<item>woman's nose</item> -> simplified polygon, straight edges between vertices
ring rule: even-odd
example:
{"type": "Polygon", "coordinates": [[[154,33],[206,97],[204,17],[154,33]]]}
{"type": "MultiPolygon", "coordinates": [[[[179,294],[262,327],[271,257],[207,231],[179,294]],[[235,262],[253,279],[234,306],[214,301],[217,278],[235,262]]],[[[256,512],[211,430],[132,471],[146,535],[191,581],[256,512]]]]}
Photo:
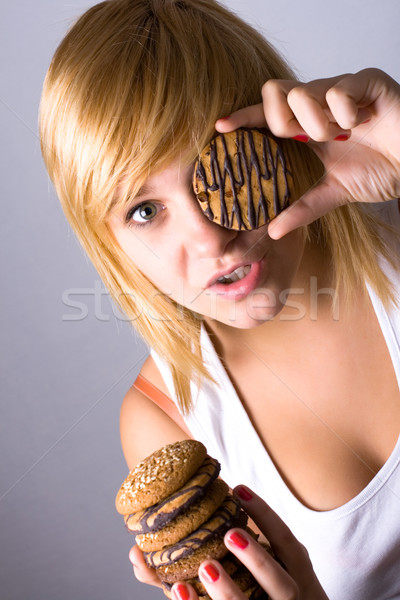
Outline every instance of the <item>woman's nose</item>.
{"type": "Polygon", "coordinates": [[[235,239],[238,233],[237,231],[228,229],[212,222],[208,218],[203,212],[196,199],[192,198],[188,212],[185,215],[181,225],[185,234],[185,240],[186,250],[189,255],[195,258],[219,258],[225,253],[230,242],[235,239]]]}

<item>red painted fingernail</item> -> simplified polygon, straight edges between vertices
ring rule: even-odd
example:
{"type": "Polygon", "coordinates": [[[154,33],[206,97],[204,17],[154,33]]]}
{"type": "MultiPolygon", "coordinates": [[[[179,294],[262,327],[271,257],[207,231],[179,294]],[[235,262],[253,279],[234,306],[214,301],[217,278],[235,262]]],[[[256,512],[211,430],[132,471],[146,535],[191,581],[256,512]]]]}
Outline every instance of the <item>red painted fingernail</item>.
{"type": "Polygon", "coordinates": [[[189,590],[185,584],[176,584],[173,589],[173,593],[176,599],[177,600],[189,600],[190,596],[189,590]]]}
{"type": "Polygon", "coordinates": [[[218,120],[220,121],[224,121],[230,118],[230,116],[226,116],[226,117],[219,118],[218,120]]]}
{"type": "Polygon", "coordinates": [[[293,139],[305,143],[309,141],[309,137],[305,135],[297,135],[292,138],[293,139]]]}
{"type": "Polygon", "coordinates": [[[372,120],[370,118],[362,122],[360,123],[362,124],[366,124],[370,122],[372,120]]]}
{"type": "Polygon", "coordinates": [[[245,488],[244,487],[240,487],[235,490],[235,491],[237,495],[241,500],[246,501],[250,501],[253,497],[251,493],[245,488]]]}
{"type": "Polygon", "coordinates": [[[201,570],[205,578],[211,583],[212,583],[216,582],[219,578],[219,573],[217,569],[214,565],[210,564],[208,564],[201,567],[201,570]]]}
{"type": "Polygon", "coordinates": [[[348,140],[350,136],[346,134],[341,134],[334,138],[335,141],[344,141],[348,140]]]}
{"type": "Polygon", "coordinates": [[[240,549],[243,549],[247,547],[249,543],[247,539],[240,533],[235,531],[228,535],[228,539],[230,543],[231,543],[235,546],[240,549]]]}

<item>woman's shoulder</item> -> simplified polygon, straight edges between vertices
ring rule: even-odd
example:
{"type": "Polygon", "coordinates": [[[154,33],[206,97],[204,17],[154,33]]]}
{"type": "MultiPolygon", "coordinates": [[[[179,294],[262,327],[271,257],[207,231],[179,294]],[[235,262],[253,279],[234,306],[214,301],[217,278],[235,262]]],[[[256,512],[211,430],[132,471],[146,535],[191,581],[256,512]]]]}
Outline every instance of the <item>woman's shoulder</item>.
{"type": "Polygon", "coordinates": [[[168,388],[156,363],[153,356],[153,353],[151,353],[144,362],[140,371],[140,375],[143,377],[167,396],[171,398],[168,388]]]}
{"type": "MultiPolygon", "coordinates": [[[[162,446],[188,437],[184,431],[154,402],[141,390],[131,386],[126,393],[122,402],[120,414],[120,432],[122,448],[127,464],[130,469],[144,458],[162,446]]],[[[150,383],[168,395],[168,391],[156,366],[150,355],[142,367],[140,374],[150,383]]]]}

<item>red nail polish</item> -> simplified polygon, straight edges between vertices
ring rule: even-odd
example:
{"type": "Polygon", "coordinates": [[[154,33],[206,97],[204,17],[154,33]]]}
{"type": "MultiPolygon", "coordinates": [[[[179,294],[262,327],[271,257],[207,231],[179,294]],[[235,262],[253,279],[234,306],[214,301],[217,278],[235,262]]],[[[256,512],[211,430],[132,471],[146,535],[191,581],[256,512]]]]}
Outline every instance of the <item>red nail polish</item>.
{"type": "Polygon", "coordinates": [[[335,141],[344,141],[348,140],[350,136],[346,134],[341,134],[334,138],[335,141]]]}
{"type": "Polygon", "coordinates": [[[297,135],[292,138],[293,139],[297,141],[303,142],[305,143],[309,141],[309,137],[305,135],[297,135]]]}
{"type": "Polygon", "coordinates": [[[360,124],[366,124],[370,122],[371,121],[370,117],[369,119],[367,119],[360,124]]]}
{"type": "Polygon", "coordinates": [[[229,119],[230,116],[226,116],[226,117],[219,118],[218,120],[220,121],[224,121],[228,119],[229,119]]]}
{"type": "Polygon", "coordinates": [[[188,588],[183,584],[177,584],[173,589],[174,596],[176,597],[176,600],[189,600],[190,596],[190,594],[188,588]]]}
{"type": "Polygon", "coordinates": [[[208,565],[204,565],[201,569],[203,574],[207,580],[211,583],[212,583],[216,582],[219,578],[219,573],[217,569],[214,565],[210,564],[206,564],[208,565]]]}
{"type": "Polygon", "coordinates": [[[245,488],[244,487],[240,487],[236,489],[235,492],[240,499],[244,501],[250,501],[253,497],[251,493],[245,488]]]}
{"type": "Polygon", "coordinates": [[[228,537],[229,542],[233,544],[235,546],[240,549],[243,549],[247,547],[249,543],[248,541],[241,533],[237,532],[232,532],[228,537]]]}

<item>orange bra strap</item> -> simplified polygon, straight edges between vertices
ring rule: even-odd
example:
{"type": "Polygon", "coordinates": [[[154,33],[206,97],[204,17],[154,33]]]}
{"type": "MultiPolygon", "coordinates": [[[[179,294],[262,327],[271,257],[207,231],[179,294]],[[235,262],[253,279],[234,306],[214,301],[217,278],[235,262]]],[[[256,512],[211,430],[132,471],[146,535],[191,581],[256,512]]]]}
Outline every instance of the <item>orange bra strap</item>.
{"type": "Polygon", "coordinates": [[[174,402],[163,392],[142,376],[140,373],[132,386],[137,389],[156,404],[192,439],[192,436],[185,423],[174,402]]]}

